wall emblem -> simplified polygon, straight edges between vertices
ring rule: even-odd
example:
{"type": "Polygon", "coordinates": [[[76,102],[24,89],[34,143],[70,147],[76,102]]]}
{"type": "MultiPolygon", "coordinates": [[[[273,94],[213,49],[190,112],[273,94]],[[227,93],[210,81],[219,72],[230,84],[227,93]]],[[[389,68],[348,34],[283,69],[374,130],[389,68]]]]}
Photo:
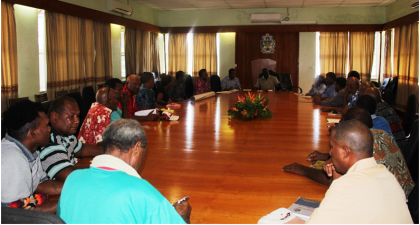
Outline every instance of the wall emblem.
{"type": "Polygon", "coordinates": [[[264,53],[274,53],[275,49],[275,39],[274,41],[273,36],[271,36],[267,33],[266,35],[262,36],[262,41],[261,39],[260,44],[261,52],[264,53]]]}

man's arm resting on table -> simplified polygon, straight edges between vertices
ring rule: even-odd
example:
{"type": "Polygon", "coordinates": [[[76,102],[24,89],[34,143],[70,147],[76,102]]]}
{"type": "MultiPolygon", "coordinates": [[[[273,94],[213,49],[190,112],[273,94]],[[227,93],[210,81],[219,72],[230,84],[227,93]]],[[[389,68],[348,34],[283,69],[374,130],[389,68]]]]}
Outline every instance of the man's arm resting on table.
{"type": "Polygon", "coordinates": [[[78,158],[89,157],[93,157],[102,154],[104,154],[103,149],[101,146],[97,146],[88,144],[83,144],[83,145],[80,151],[75,154],[74,156],[78,158]]]}
{"type": "Polygon", "coordinates": [[[343,109],[343,107],[322,107],[321,110],[323,112],[330,112],[334,110],[338,112],[341,112],[343,109]]]}
{"type": "Polygon", "coordinates": [[[64,183],[56,180],[46,180],[41,183],[40,183],[35,191],[35,193],[40,193],[48,195],[60,195],[64,183]]]}
{"type": "MultiPolygon", "coordinates": [[[[54,177],[56,180],[64,183],[69,174],[75,170],[75,167],[71,166],[67,167],[58,172],[54,177]]],[[[61,191],[60,192],[61,194],[61,191]]]]}
{"type": "Polygon", "coordinates": [[[294,163],[283,167],[282,170],[286,172],[294,173],[295,174],[304,176],[314,181],[325,185],[328,186],[330,185],[332,180],[331,177],[328,177],[323,170],[307,167],[297,163],[294,163]]]}

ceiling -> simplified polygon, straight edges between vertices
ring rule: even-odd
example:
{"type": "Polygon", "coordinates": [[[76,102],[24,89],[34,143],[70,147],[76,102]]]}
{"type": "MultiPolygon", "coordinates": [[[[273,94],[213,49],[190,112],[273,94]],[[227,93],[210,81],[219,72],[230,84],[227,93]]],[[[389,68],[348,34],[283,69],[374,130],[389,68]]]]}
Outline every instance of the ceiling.
{"type": "Polygon", "coordinates": [[[186,10],[209,9],[234,9],[257,8],[287,8],[289,7],[294,8],[317,7],[374,7],[387,5],[396,1],[397,0],[131,0],[131,1],[142,4],[157,10],[186,10]]]}

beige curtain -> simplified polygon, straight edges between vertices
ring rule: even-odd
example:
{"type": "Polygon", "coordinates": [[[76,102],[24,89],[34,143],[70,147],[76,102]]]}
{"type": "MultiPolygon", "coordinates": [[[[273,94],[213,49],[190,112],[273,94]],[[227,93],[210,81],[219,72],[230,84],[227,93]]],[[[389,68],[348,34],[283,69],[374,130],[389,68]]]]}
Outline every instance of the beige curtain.
{"type": "Polygon", "coordinates": [[[392,72],[393,74],[391,61],[392,59],[392,30],[388,30],[386,31],[385,31],[384,50],[384,70],[382,76],[379,81],[383,81],[384,80],[382,79],[394,77],[392,75],[392,72]]]}
{"type": "Polygon", "coordinates": [[[372,68],[373,64],[374,50],[375,36],[375,32],[350,32],[349,37],[349,71],[358,71],[361,77],[362,82],[370,81],[372,68]]]}
{"type": "Polygon", "coordinates": [[[419,73],[419,37],[418,22],[405,26],[395,28],[394,45],[394,65],[393,70],[395,75],[399,76],[398,82],[398,86],[396,100],[396,106],[400,107],[405,109],[408,98],[411,94],[415,94],[419,99],[419,87],[418,83],[419,73]]]}
{"type": "Polygon", "coordinates": [[[81,91],[84,86],[92,85],[96,90],[97,83],[101,83],[107,78],[112,76],[112,72],[110,28],[110,24],[102,23],[71,16],[46,11],[47,61],[47,91],[49,99],[55,99],[55,91],[79,88],[81,91]]]}
{"type": "Polygon", "coordinates": [[[193,35],[193,76],[198,76],[201,69],[206,69],[209,75],[209,76],[217,74],[217,54],[216,37],[216,33],[199,33],[193,35]]]}
{"type": "Polygon", "coordinates": [[[181,70],[185,72],[187,69],[188,55],[187,34],[169,34],[168,53],[168,75],[170,75],[175,76],[176,72],[181,70]]]}
{"type": "Polygon", "coordinates": [[[3,111],[8,108],[8,100],[12,98],[18,98],[18,82],[17,51],[17,47],[16,26],[13,5],[2,1],[1,4],[1,104],[3,111]]]}
{"type": "Polygon", "coordinates": [[[324,75],[329,72],[333,72],[339,77],[346,77],[347,65],[348,40],[348,32],[320,32],[320,54],[321,74],[324,75]]]}
{"type": "Polygon", "coordinates": [[[127,75],[132,74],[140,74],[144,72],[155,72],[158,76],[160,69],[159,70],[160,65],[159,52],[158,34],[147,31],[133,29],[131,28],[126,28],[125,35],[126,67],[126,71],[127,75]]]}

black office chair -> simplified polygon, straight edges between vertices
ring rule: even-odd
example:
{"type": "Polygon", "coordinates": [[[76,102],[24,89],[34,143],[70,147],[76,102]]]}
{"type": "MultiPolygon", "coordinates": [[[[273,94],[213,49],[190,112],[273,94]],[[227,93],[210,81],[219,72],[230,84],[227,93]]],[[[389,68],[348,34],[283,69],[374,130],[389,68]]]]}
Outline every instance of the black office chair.
{"type": "Polygon", "coordinates": [[[80,111],[79,119],[80,119],[79,125],[77,131],[75,135],[77,138],[78,133],[87,114],[88,109],[87,111],[85,108],[83,99],[80,93],[81,92],[73,92],[75,93],[71,93],[65,94],[68,96],[74,98],[77,103],[78,106],[80,111]]]}
{"type": "Polygon", "coordinates": [[[194,89],[191,75],[186,75],[185,84],[185,89],[186,97],[188,98],[192,97],[194,92],[193,87],[194,89]]]}
{"type": "Polygon", "coordinates": [[[84,106],[87,111],[90,109],[92,103],[96,102],[95,92],[93,87],[91,86],[87,86],[83,88],[82,93],[82,97],[84,102],[84,106]]]}
{"type": "Polygon", "coordinates": [[[382,83],[380,87],[380,89],[382,89],[383,90],[387,88],[387,87],[390,83],[391,78],[385,78],[382,83]]]}
{"type": "Polygon", "coordinates": [[[217,75],[212,75],[210,79],[211,90],[215,92],[219,92],[223,89],[221,89],[221,84],[220,77],[217,75]]]}
{"type": "Polygon", "coordinates": [[[301,88],[297,86],[293,86],[291,78],[291,74],[279,74],[280,76],[280,80],[278,81],[280,81],[282,85],[285,90],[293,91],[293,88],[298,88],[296,89],[300,90],[300,94],[301,93],[303,92],[301,88]]]}
{"type": "Polygon", "coordinates": [[[410,95],[407,101],[407,105],[406,110],[402,124],[401,124],[404,130],[406,136],[408,136],[410,134],[413,124],[414,121],[416,117],[417,102],[417,98],[415,94],[411,94],[413,95],[410,95]]]}
{"type": "Polygon", "coordinates": [[[9,107],[10,107],[24,100],[29,100],[29,97],[21,97],[23,98],[19,98],[9,99],[9,107]]]}
{"type": "Polygon", "coordinates": [[[40,211],[32,210],[27,210],[19,208],[18,208],[1,207],[1,223],[8,224],[65,224],[65,223],[61,218],[54,214],[40,211]]]}
{"type": "Polygon", "coordinates": [[[390,89],[392,92],[392,100],[395,101],[396,93],[397,93],[398,83],[398,76],[396,76],[392,79],[392,83],[390,85],[390,89]]]}
{"type": "Polygon", "coordinates": [[[52,100],[48,101],[41,102],[41,104],[44,110],[44,112],[47,116],[51,103],[52,103],[52,100]]]}

